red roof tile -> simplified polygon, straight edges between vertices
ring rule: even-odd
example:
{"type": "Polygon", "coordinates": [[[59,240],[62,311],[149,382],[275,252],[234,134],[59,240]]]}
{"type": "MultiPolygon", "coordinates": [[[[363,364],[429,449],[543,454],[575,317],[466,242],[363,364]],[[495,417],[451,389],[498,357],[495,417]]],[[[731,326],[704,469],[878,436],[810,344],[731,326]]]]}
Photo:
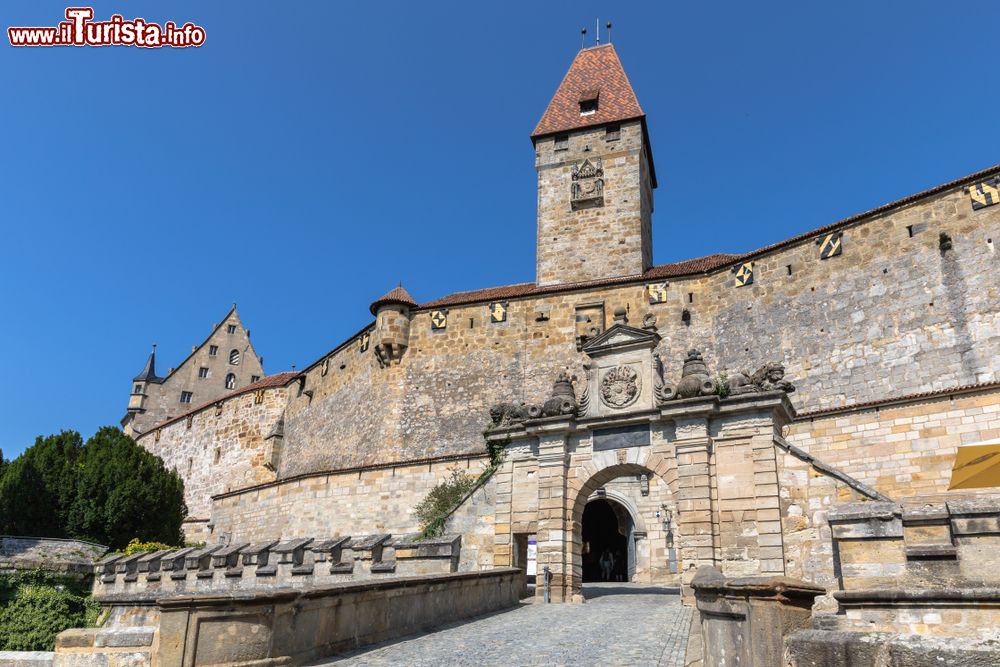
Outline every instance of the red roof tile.
{"type": "Polygon", "coordinates": [[[634,119],[645,118],[644,113],[613,46],[608,44],[580,50],[531,136],[533,139],[546,135],[585,127],[634,119]],[[585,116],[580,114],[580,102],[595,99],[599,100],[596,112],[585,116]]]}
{"type": "Polygon", "coordinates": [[[370,311],[374,316],[377,312],[378,308],[384,305],[391,305],[396,304],[414,307],[418,304],[400,284],[375,301],[370,306],[370,311]]]}

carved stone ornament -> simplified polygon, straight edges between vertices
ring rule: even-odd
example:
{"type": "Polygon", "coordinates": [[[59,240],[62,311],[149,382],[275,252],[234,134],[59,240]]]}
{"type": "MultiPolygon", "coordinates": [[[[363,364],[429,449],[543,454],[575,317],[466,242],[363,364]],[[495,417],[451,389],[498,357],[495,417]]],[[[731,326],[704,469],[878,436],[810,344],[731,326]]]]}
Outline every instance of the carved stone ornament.
{"type": "Polygon", "coordinates": [[[785,370],[783,364],[779,362],[770,362],[765,364],[752,374],[741,372],[729,378],[727,383],[730,395],[739,395],[751,393],[770,391],[783,391],[790,394],[795,391],[794,384],[784,379],[785,370]]]}
{"type": "Polygon", "coordinates": [[[659,392],[657,398],[661,403],[676,398],[690,398],[714,394],[715,388],[711,376],[699,350],[691,349],[687,354],[683,367],[681,380],[675,385],[664,385],[663,389],[659,392]]]}
{"type": "Polygon", "coordinates": [[[570,377],[567,373],[561,372],[554,383],[552,395],[542,406],[542,416],[575,415],[577,409],[577,405],[575,393],[572,383],[574,378],[570,377]]]}
{"type": "Polygon", "coordinates": [[[601,381],[600,389],[602,401],[609,407],[616,408],[623,408],[633,403],[639,397],[641,386],[641,379],[634,369],[627,366],[618,366],[605,373],[601,381]]]}
{"type": "Polygon", "coordinates": [[[602,205],[604,196],[603,163],[600,157],[592,164],[588,158],[581,164],[572,166],[571,200],[574,204],[581,203],[590,203],[596,205],[602,205]]]}

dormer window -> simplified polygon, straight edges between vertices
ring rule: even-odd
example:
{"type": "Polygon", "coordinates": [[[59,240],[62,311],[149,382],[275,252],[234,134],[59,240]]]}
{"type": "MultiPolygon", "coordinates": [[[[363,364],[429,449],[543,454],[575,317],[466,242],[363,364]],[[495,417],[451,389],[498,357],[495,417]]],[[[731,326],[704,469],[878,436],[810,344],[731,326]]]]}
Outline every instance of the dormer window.
{"type": "Polygon", "coordinates": [[[142,384],[136,384],[134,388],[134,394],[141,394],[142,392],[142,384]]]}
{"type": "Polygon", "coordinates": [[[599,89],[593,90],[586,90],[582,92],[579,100],[580,114],[582,116],[587,116],[595,114],[598,108],[599,94],[599,89]]]}

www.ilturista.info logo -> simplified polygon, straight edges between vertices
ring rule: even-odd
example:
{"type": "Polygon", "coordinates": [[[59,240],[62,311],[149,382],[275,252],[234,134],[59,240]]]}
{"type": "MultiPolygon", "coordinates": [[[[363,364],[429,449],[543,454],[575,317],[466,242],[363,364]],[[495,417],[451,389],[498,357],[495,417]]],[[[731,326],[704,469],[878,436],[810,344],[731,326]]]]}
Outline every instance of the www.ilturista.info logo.
{"type": "Polygon", "coordinates": [[[200,47],[206,40],[205,29],[189,22],[179,27],[171,20],[161,26],[141,18],[126,20],[120,15],[112,15],[108,21],[92,21],[94,12],[92,7],[70,7],[65,10],[66,21],[61,21],[56,27],[8,27],[10,45],[18,47],[85,46],[134,46],[146,48],[171,47],[175,48],[200,47]]]}

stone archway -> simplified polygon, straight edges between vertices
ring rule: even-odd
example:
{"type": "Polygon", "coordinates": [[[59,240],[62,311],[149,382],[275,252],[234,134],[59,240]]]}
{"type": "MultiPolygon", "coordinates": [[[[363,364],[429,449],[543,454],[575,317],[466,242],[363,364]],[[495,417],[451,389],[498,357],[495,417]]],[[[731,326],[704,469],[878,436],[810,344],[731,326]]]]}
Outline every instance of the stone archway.
{"type": "Polygon", "coordinates": [[[584,583],[601,581],[620,582],[630,582],[635,574],[636,565],[635,526],[634,514],[621,502],[610,495],[594,494],[585,505],[582,522],[582,575],[584,583]]]}
{"type": "MultiPolygon", "coordinates": [[[[657,463],[666,463],[665,457],[653,453],[644,465],[636,463],[617,463],[597,469],[593,461],[586,467],[591,474],[569,498],[567,527],[568,531],[566,544],[567,576],[566,586],[568,595],[573,598],[582,597],[584,576],[584,515],[587,505],[595,497],[595,493],[607,484],[623,476],[636,475],[648,475],[651,480],[655,478],[672,492],[670,481],[663,473],[669,468],[657,463]],[[653,462],[654,467],[647,467],[653,462]]],[[[637,528],[645,532],[646,526],[644,519],[634,506],[630,507],[623,502],[625,499],[613,493],[611,497],[613,501],[619,502],[634,519],[637,528]]]]}

